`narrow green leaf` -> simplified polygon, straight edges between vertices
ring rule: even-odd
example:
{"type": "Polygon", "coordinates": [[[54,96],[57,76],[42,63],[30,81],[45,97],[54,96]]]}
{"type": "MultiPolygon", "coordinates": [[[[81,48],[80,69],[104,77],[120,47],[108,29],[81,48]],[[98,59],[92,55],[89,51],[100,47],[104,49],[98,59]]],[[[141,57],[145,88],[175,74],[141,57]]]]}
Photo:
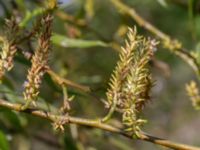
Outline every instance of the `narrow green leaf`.
{"type": "Polygon", "coordinates": [[[9,88],[8,86],[4,85],[0,85],[0,93],[3,93],[7,100],[8,100],[15,103],[15,102],[19,102],[21,99],[20,95],[14,91],[9,88]]]}
{"type": "Polygon", "coordinates": [[[52,37],[52,39],[51,39],[54,44],[62,47],[69,48],[87,48],[99,46],[102,47],[106,47],[109,45],[101,41],[92,41],[88,40],[76,39],[72,39],[62,35],[56,34],[55,33],[52,37]]]}
{"type": "Polygon", "coordinates": [[[22,28],[26,27],[27,24],[35,17],[43,13],[44,11],[44,9],[40,8],[36,8],[38,9],[34,9],[32,12],[28,11],[26,13],[24,19],[20,22],[19,26],[22,28]]]}
{"type": "Polygon", "coordinates": [[[9,144],[4,133],[1,131],[0,132],[0,150],[7,150],[11,149],[9,148],[9,144]]]}
{"type": "Polygon", "coordinates": [[[21,11],[24,11],[22,12],[26,11],[26,6],[24,0],[16,0],[16,2],[21,11]]]}
{"type": "Polygon", "coordinates": [[[167,8],[168,4],[167,4],[166,0],[157,0],[160,5],[166,8],[167,8]]]}
{"type": "Polygon", "coordinates": [[[199,0],[188,0],[188,12],[190,27],[190,29],[193,37],[196,37],[196,29],[195,22],[196,24],[195,19],[195,6],[197,5],[197,1],[199,0]]]}
{"type": "Polygon", "coordinates": [[[86,12],[86,16],[90,19],[94,16],[95,11],[94,10],[94,0],[86,0],[85,5],[84,7],[86,12]]]}

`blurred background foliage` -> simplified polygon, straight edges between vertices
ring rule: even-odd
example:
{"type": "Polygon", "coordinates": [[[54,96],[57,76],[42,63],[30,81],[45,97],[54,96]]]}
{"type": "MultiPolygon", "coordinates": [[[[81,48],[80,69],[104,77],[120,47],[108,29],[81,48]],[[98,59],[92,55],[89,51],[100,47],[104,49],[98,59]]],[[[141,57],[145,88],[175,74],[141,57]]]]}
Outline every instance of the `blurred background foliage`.
{"type": "MultiPolygon", "coordinates": [[[[55,13],[55,18],[53,27],[52,50],[49,61],[51,68],[61,76],[81,84],[91,87],[91,92],[87,93],[68,87],[69,95],[74,95],[75,99],[72,103],[71,115],[92,118],[105,115],[107,111],[104,106],[101,100],[105,98],[105,93],[108,86],[107,83],[118,58],[118,45],[123,45],[126,31],[128,26],[132,27],[136,25],[140,34],[147,36],[154,37],[151,33],[139,27],[135,21],[128,16],[120,14],[109,0],[60,0],[59,8],[55,13]]],[[[152,92],[152,101],[146,108],[143,115],[148,119],[148,123],[144,126],[144,130],[156,136],[162,137],[184,143],[200,146],[200,140],[198,130],[200,123],[199,112],[194,110],[185,93],[185,83],[196,78],[190,67],[167,50],[160,46],[155,54],[156,63],[152,61],[152,70],[155,82],[152,92]]],[[[81,127],[74,125],[67,126],[64,133],[57,132],[53,130],[51,124],[42,119],[0,108],[0,150],[7,150],[11,149],[20,150],[55,150],[59,149],[74,150],[101,150],[105,149],[116,150],[151,150],[159,150],[164,148],[143,141],[131,140],[96,129],[81,127]]],[[[200,53],[200,0],[124,0],[123,2],[130,6],[135,8],[140,15],[164,32],[183,42],[184,46],[194,52],[200,53]]],[[[27,30],[31,28],[36,21],[37,16],[41,13],[41,0],[0,0],[0,21],[1,31],[2,33],[5,19],[13,16],[20,22],[20,26],[27,30]]],[[[19,102],[23,101],[22,95],[23,85],[26,75],[30,63],[19,54],[15,59],[15,67],[8,73],[0,86],[1,97],[12,102],[19,102]]],[[[62,103],[62,91],[46,74],[41,90],[39,103],[47,110],[51,105],[51,112],[56,107],[60,107],[62,103]],[[50,102],[50,106],[45,104],[50,102]]],[[[35,45],[35,40],[28,41],[20,48],[33,53],[35,45]]],[[[113,120],[114,124],[118,124],[117,120],[113,120]]]]}

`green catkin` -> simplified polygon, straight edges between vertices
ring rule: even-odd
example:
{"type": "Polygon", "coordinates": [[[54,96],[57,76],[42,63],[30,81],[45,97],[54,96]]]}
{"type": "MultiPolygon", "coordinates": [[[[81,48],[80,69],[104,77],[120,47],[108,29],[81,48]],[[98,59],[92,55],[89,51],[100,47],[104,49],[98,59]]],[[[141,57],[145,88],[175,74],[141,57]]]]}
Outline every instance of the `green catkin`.
{"type": "Polygon", "coordinates": [[[128,39],[125,46],[120,53],[120,59],[118,62],[114,72],[111,78],[110,84],[110,88],[108,90],[107,94],[108,104],[111,110],[114,107],[122,113],[122,122],[126,127],[126,131],[130,132],[134,135],[139,136],[140,126],[146,121],[139,118],[139,115],[145,105],[150,99],[150,92],[152,85],[152,79],[151,74],[148,67],[148,63],[153,55],[153,52],[157,43],[155,40],[146,39],[141,36],[137,36],[136,28],[133,30],[129,29],[128,35],[128,39]]]}
{"type": "Polygon", "coordinates": [[[193,107],[197,110],[200,110],[200,97],[199,90],[195,81],[192,81],[188,84],[186,84],[186,90],[189,97],[192,102],[193,107]]]}

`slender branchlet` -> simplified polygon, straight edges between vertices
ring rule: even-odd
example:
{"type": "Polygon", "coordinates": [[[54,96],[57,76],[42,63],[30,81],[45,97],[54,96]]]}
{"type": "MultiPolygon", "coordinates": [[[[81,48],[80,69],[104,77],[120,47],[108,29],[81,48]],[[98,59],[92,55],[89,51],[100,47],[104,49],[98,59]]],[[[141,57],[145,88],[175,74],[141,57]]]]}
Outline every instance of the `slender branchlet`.
{"type": "Polygon", "coordinates": [[[198,78],[200,75],[200,66],[196,58],[193,57],[188,50],[183,47],[181,42],[175,39],[173,39],[168,35],[160,30],[156,27],[140,16],[134,8],[129,6],[122,2],[122,0],[110,0],[112,4],[116,7],[119,12],[123,14],[126,14],[136,21],[136,23],[142,27],[155,35],[159,38],[160,38],[162,45],[167,49],[171,51],[171,52],[179,57],[187,63],[194,71],[197,75],[198,78]]]}
{"type": "Polygon", "coordinates": [[[42,26],[41,32],[38,39],[38,47],[35,52],[31,60],[32,65],[30,69],[28,71],[27,80],[24,85],[25,89],[24,93],[24,97],[27,102],[25,108],[30,104],[28,103],[34,102],[37,98],[39,93],[39,89],[42,81],[42,78],[45,72],[45,68],[47,65],[48,61],[48,57],[50,49],[50,40],[52,32],[51,28],[52,24],[53,17],[49,14],[45,14],[43,18],[42,16],[41,22],[42,26]]]}
{"type": "Polygon", "coordinates": [[[16,40],[17,39],[19,30],[18,25],[14,19],[13,18],[10,20],[6,20],[6,26],[4,35],[0,36],[0,42],[2,43],[1,47],[0,58],[0,81],[4,75],[5,75],[6,71],[10,71],[13,67],[13,59],[17,51],[16,40]]]}
{"type": "MultiPolygon", "coordinates": [[[[63,104],[59,110],[59,113],[64,116],[69,116],[69,112],[71,109],[70,103],[74,98],[74,96],[69,97],[66,86],[64,85],[62,85],[63,93],[63,104]]],[[[53,124],[52,123],[54,130],[59,130],[63,132],[64,132],[64,125],[69,122],[69,120],[63,119],[58,118],[58,120],[57,118],[53,124]]]]}
{"type": "Polygon", "coordinates": [[[164,38],[166,39],[162,41],[164,42],[162,42],[164,47],[168,49],[173,52],[179,50],[177,49],[181,49],[182,48],[182,44],[177,40],[175,40],[177,39],[173,40],[168,37],[169,38],[164,38]]]}
{"type": "Polygon", "coordinates": [[[150,98],[149,93],[152,86],[152,78],[150,72],[148,68],[148,63],[151,58],[153,54],[154,49],[157,44],[154,40],[146,39],[142,36],[138,36],[136,30],[129,29],[128,35],[128,39],[125,46],[120,53],[120,59],[111,78],[110,84],[110,88],[108,90],[107,95],[108,103],[110,110],[106,118],[107,120],[117,108],[123,114],[122,119],[123,123],[127,126],[127,131],[132,131],[134,135],[139,136],[139,131],[140,131],[139,127],[145,120],[139,119],[138,115],[146,103],[150,98]]]}
{"type": "Polygon", "coordinates": [[[200,109],[200,97],[199,90],[195,81],[192,81],[188,84],[186,84],[186,89],[187,93],[190,98],[192,102],[193,107],[198,110],[200,109]]]}

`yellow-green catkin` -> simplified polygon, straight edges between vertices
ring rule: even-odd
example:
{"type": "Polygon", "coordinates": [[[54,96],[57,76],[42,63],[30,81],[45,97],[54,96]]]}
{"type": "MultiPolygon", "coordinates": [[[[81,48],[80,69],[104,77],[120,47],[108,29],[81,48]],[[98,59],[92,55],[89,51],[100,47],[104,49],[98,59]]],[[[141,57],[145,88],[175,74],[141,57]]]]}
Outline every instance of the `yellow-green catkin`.
{"type": "Polygon", "coordinates": [[[127,126],[126,130],[133,133],[134,135],[139,136],[140,131],[140,127],[144,122],[145,124],[146,120],[140,119],[140,114],[145,105],[150,99],[150,91],[152,87],[153,83],[151,74],[149,68],[148,63],[153,55],[153,50],[154,50],[157,43],[153,40],[142,38],[138,43],[138,45],[135,50],[133,62],[124,87],[123,89],[124,97],[123,99],[119,100],[119,102],[123,111],[123,115],[122,117],[123,123],[127,126]]]}
{"type": "Polygon", "coordinates": [[[190,98],[190,99],[192,102],[193,107],[198,110],[200,109],[200,97],[199,90],[195,81],[192,81],[188,84],[186,84],[186,89],[187,93],[190,98]]]}
{"type": "Polygon", "coordinates": [[[153,55],[153,51],[154,51],[157,44],[156,40],[147,39],[141,36],[137,36],[136,28],[133,30],[129,28],[128,37],[125,47],[121,49],[120,55],[120,59],[118,62],[114,72],[111,78],[110,87],[107,93],[108,105],[110,108],[114,106],[122,113],[122,122],[126,127],[126,131],[130,132],[134,135],[139,136],[140,127],[146,120],[140,119],[139,115],[142,110],[144,106],[150,99],[150,92],[152,85],[152,79],[151,74],[149,70],[148,63],[153,55]]]}
{"type": "Polygon", "coordinates": [[[35,52],[31,60],[32,65],[30,69],[28,71],[27,80],[24,84],[25,91],[23,92],[25,100],[27,100],[27,103],[34,102],[37,98],[39,93],[39,89],[42,81],[42,78],[45,72],[45,67],[47,66],[48,62],[48,57],[50,49],[50,40],[52,32],[52,29],[51,29],[53,17],[49,14],[46,14],[41,20],[42,30],[39,36],[38,41],[38,47],[35,52]]]}
{"type": "Polygon", "coordinates": [[[124,42],[126,43],[125,47],[122,47],[119,56],[119,60],[115,69],[111,77],[109,86],[110,86],[106,94],[107,94],[107,98],[109,107],[114,103],[118,101],[122,96],[121,91],[122,93],[122,87],[124,86],[124,82],[126,82],[126,80],[127,76],[130,71],[130,66],[131,68],[134,52],[134,50],[137,44],[140,39],[140,37],[136,36],[136,29],[133,31],[132,29],[128,29],[130,30],[128,34],[128,40],[124,42]]]}

